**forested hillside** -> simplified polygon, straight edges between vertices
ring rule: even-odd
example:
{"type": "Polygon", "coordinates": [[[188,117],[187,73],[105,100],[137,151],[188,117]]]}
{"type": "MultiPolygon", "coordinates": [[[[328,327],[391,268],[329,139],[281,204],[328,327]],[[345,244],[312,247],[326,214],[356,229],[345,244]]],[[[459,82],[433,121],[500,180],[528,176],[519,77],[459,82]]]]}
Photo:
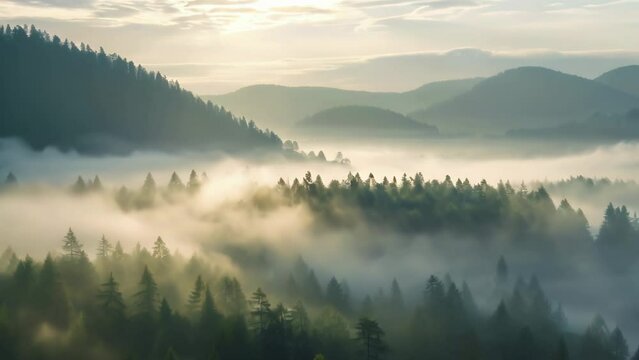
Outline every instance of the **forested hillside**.
{"type": "Polygon", "coordinates": [[[37,150],[52,146],[92,153],[124,153],[137,149],[179,150],[184,149],[215,149],[233,151],[260,149],[279,149],[282,141],[274,133],[258,129],[252,121],[237,118],[223,108],[202,100],[157,72],[149,71],[115,54],[107,54],[103,49],[95,50],[84,44],[77,45],[37,29],[0,27],[0,133],[0,137],[18,137],[37,150]]]}
{"type": "Polygon", "coordinates": [[[596,113],[623,113],[639,105],[639,98],[608,86],[600,82],[539,67],[524,67],[509,70],[481,82],[470,90],[454,98],[410,115],[416,119],[437,126],[442,131],[473,133],[503,134],[509,130],[521,128],[530,129],[554,126],[573,121],[580,121],[589,117],[596,113]]]}
{"type": "Polygon", "coordinates": [[[62,254],[37,261],[28,256],[20,258],[8,247],[0,258],[0,356],[4,359],[46,358],[51,359],[151,359],[326,360],[428,359],[445,360],[474,359],[539,359],[626,360],[630,351],[621,329],[609,330],[604,320],[596,315],[587,330],[569,331],[564,310],[547,297],[538,278],[518,279],[512,287],[507,262],[502,257],[497,264],[495,288],[505,295],[495,308],[483,309],[476,303],[470,284],[432,275],[423,278],[422,298],[415,304],[406,302],[400,279],[380,286],[380,294],[357,301],[349,292],[347,283],[333,278],[321,283],[311,267],[301,258],[289,267],[289,277],[274,279],[287,287],[285,293],[275,294],[262,288],[248,288],[235,277],[220,271],[198,255],[188,259],[172,251],[160,236],[151,250],[137,246],[133,251],[125,251],[119,242],[114,243],[102,236],[94,262],[83,249],[85,243],[70,228],[62,240],[62,254]]]}
{"type": "Polygon", "coordinates": [[[362,137],[382,137],[386,138],[421,137],[437,135],[438,131],[436,127],[421,123],[403,115],[392,111],[370,106],[343,106],[322,111],[305,119],[296,125],[296,132],[318,136],[324,135],[357,138],[362,137]]]}

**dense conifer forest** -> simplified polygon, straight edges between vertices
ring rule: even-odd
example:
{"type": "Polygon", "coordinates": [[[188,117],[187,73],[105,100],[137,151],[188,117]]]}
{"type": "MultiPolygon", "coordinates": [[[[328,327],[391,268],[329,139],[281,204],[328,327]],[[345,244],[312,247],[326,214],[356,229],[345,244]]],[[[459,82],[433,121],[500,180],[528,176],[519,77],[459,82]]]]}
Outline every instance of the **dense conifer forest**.
{"type": "MultiPolygon", "coordinates": [[[[561,304],[548,297],[538,276],[513,273],[507,257],[483,260],[486,267],[494,268],[494,280],[490,286],[491,300],[476,300],[477,283],[445,274],[423,274],[421,289],[404,290],[402,277],[368,290],[368,294],[354,294],[350,289],[358,283],[332,276],[320,277],[302,257],[279,264],[284,270],[265,277],[248,268],[229,272],[202,253],[186,257],[158,236],[150,250],[139,245],[125,250],[119,241],[111,241],[107,234],[81,240],[71,229],[60,235],[60,247],[41,260],[18,255],[8,247],[0,258],[0,357],[4,359],[42,358],[149,359],[542,359],[627,360],[632,355],[621,328],[609,328],[602,317],[592,313],[589,327],[576,327],[565,314],[561,304]],[[89,254],[83,249],[88,241],[96,241],[95,254],[89,254]]],[[[498,236],[512,243],[512,248],[533,250],[544,255],[547,266],[559,264],[565,268],[577,265],[569,254],[582,251],[601,264],[600,271],[614,275],[624,273],[636,262],[638,233],[625,207],[607,206],[599,232],[593,239],[583,213],[564,200],[556,207],[542,186],[534,191],[504,183],[493,187],[484,182],[424,180],[423,175],[376,181],[372,174],[363,181],[358,174],[324,185],[321,177],[308,173],[301,179],[288,184],[282,179],[275,187],[259,190],[252,199],[268,211],[281,207],[305,204],[317,217],[318,224],[347,228],[352,225],[335,214],[360,213],[370,225],[407,234],[447,234],[447,241],[468,237],[490,246],[498,236]]],[[[67,189],[74,197],[105,193],[124,211],[145,211],[166,203],[192,201],[209,181],[205,173],[190,172],[188,182],[173,173],[167,186],[159,186],[149,173],[140,189],[107,189],[98,176],[86,182],[81,176],[67,189]]],[[[4,193],[19,190],[22,185],[11,173],[3,186],[4,193]]]]}
{"type": "Polygon", "coordinates": [[[254,122],[234,116],[223,108],[202,100],[158,72],[150,71],[116,54],[107,54],[102,48],[95,50],[84,44],[76,44],[35,28],[2,26],[0,32],[0,137],[18,137],[37,150],[52,146],[65,150],[73,149],[82,152],[102,154],[107,153],[127,153],[137,149],[177,150],[194,149],[214,149],[238,152],[259,149],[281,149],[282,142],[274,133],[259,129],[254,122]]]}
{"type": "Polygon", "coordinates": [[[332,278],[323,286],[301,257],[290,269],[289,277],[275,280],[286,284],[286,291],[272,296],[263,288],[247,289],[236,278],[217,271],[214,265],[197,256],[187,258],[171,251],[159,236],[150,250],[139,246],[127,253],[118,242],[114,244],[102,235],[93,262],[83,249],[83,241],[70,229],[62,239],[60,251],[39,261],[28,257],[18,258],[9,247],[0,257],[0,353],[3,359],[45,358],[54,359],[84,358],[101,359],[439,359],[568,359],[618,360],[628,359],[629,349],[621,329],[610,330],[601,317],[595,315],[589,327],[576,332],[569,327],[561,306],[547,298],[537,277],[517,279],[513,288],[507,288],[509,273],[506,260],[501,258],[496,267],[494,289],[504,296],[495,309],[479,308],[474,299],[470,284],[432,275],[425,278],[421,300],[409,304],[404,299],[400,279],[393,280],[386,290],[358,301],[351,297],[347,283],[332,278]]]}

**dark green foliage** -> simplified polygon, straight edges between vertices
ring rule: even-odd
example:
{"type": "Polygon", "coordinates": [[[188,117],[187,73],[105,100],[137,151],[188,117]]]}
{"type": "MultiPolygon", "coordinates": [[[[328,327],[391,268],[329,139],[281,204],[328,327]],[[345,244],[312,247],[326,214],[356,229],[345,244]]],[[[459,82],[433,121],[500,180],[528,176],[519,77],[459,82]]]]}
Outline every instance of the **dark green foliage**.
{"type": "Polygon", "coordinates": [[[40,313],[40,317],[45,320],[58,327],[63,328],[68,325],[69,315],[69,306],[66,295],[53,261],[52,257],[48,255],[44,262],[39,275],[35,290],[35,306],[40,313]]]}
{"type": "Polygon", "coordinates": [[[276,188],[291,202],[307,204],[319,217],[331,226],[347,228],[359,223],[350,214],[360,214],[372,229],[389,230],[410,234],[428,234],[451,233],[488,241],[497,238],[509,240],[518,246],[534,249],[553,247],[563,243],[567,234],[577,239],[570,244],[585,249],[592,241],[583,213],[569,212],[555,207],[550,197],[543,187],[533,191],[516,191],[508,184],[500,183],[496,189],[483,181],[472,186],[468,180],[454,183],[450,177],[441,182],[437,180],[425,181],[421,172],[410,178],[405,174],[399,182],[377,182],[372,174],[364,182],[359,174],[351,175],[341,182],[332,182],[332,186],[321,188],[314,182],[310,174],[306,174],[302,182],[295,178],[290,187],[280,185],[276,188]]]}
{"type": "Polygon", "coordinates": [[[158,294],[158,288],[156,283],[147,266],[145,266],[139,283],[139,290],[135,295],[136,312],[140,315],[150,316],[154,316],[157,310],[158,294]]]}
{"type": "Polygon", "coordinates": [[[597,246],[604,261],[613,271],[620,272],[624,271],[635,262],[639,253],[639,232],[631,225],[629,213],[625,206],[615,208],[612,204],[609,204],[605,211],[603,224],[601,226],[597,239],[597,246]]]}
{"type": "Polygon", "coordinates": [[[384,332],[376,321],[366,318],[361,318],[355,327],[357,332],[357,339],[360,344],[360,351],[362,354],[362,358],[366,360],[376,360],[381,359],[386,350],[386,346],[383,340],[384,332]]]}
{"type": "Polygon", "coordinates": [[[119,290],[119,284],[115,280],[112,273],[111,273],[107,282],[103,283],[97,296],[100,309],[100,311],[104,311],[108,315],[113,318],[122,319],[125,317],[125,309],[126,307],[121,293],[119,290]]]}
{"type": "Polygon", "coordinates": [[[557,348],[553,356],[552,360],[569,360],[570,358],[566,344],[566,343],[563,337],[561,337],[557,348]]]}
{"type": "Polygon", "coordinates": [[[273,132],[259,130],[254,123],[235,117],[224,109],[202,100],[159,73],[151,72],[115,54],[109,55],[102,49],[95,51],[86,45],[80,47],[39,30],[17,26],[0,32],[0,76],[2,83],[0,90],[0,137],[20,137],[37,150],[52,146],[92,153],[126,153],[135,149],[148,148],[168,150],[179,148],[212,148],[235,151],[257,148],[280,149],[281,141],[273,132]]]}

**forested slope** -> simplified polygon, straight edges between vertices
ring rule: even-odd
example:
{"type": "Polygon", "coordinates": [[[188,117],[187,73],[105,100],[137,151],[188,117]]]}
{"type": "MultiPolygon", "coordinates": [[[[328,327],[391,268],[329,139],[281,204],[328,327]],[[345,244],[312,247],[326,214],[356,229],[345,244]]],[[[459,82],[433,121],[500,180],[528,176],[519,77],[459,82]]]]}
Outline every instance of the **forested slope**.
{"type": "Polygon", "coordinates": [[[109,55],[102,49],[95,51],[82,43],[79,48],[73,43],[48,34],[32,27],[29,31],[22,27],[1,27],[0,32],[0,124],[0,138],[15,137],[22,139],[35,149],[42,149],[48,146],[94,153],[117,152],[124,153],[137,149],[154,149],[167,150],[212,148],[233,151],[267,148],[279,149],[282,141],[273,133],[258,129],[253,123],[235,117],[224,109],[202,100],[157,72],[149,71],[115,54],[109,55]]]}

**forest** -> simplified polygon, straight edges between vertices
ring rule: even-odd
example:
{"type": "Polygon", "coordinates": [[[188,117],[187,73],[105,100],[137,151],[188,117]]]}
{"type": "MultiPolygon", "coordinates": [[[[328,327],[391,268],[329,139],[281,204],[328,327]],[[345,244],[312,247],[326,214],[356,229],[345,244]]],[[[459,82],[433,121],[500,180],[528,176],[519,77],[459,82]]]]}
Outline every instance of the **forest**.
{"type": "Polygon", "coordinates": [[[150,71],[116,54],[107,54],[104,49],[95,50],[84,44],[78,45],[33,27],[7,25],[0,28],[0,138],[19,138],[33,148],[41,150],[47,147],[56,147],[65,151],[72,150],[89,154],[126,154],[140,149],[170,151],[199,149],[244,152],[260,149],[280,150],[282,145],[281,139],[271,131],[259,129],[253,121],[236,117],[222,107],[204,101],[158,72],[150,71]]]}
{"type": "MultiPolygon", "coordinates": [[[[585,254],[610,281],[621,274],[634,273],[639,233],[625,206],[607,206],[599,232],[592,236],[584,214],[564,200],[556,207],[543,186],[529,191],[524,185],[514,188],[507,182],[492,186],[483,181],[473,185],[467,180],[425,180],[422,174],[376,181],[372,173],[364,181],[358,173],[324,185],[322,178],[307,172],[302,178],[257,190],[242,205],[267,211],[304,204],[314,216],[314,232],[330,227],[350,230],[357,215],[372,228],[396,234],[389,242],[394,247],[409,246],[400,242],[427,240],[403,235],[427,234],[439,241],[457,242],[467,237],[491,249],[502,240],[509,246],[498,248],[509,255],[475,260],[491,269],[490,282],[451,276],[447,273],[420,273],[419,287],[407,286],[408,280],[400,277],[362,289],[356,280],[320,272],[299,253],[294,259],[279,258],[280,271],[240,266],[232,271],[202,252],[184,255],[159,235],[149,248],[139,244],[129,249],[105,234],[82,239],[71,228],[64,234],[52,234],[60,245],[37,260],[7,248],[0,258],[0,358],[7,359],[39,358],[148,359],[575,359],[596,360],[639,359],[619,327],[609,327],[603,317],[591,312],[588,326],[578,326],[567,316],[561,303],[548,296],[541,283],[549,274],[518,273],[516,251],[533,251],[543,257],[543,266],[562,270],[577,266],[574,252],[585,254]],[[89,244],[94,253],[85,251],[89,244]]],[[[147,212],[173,203],[194,201],[213,180],[192,170],[184,183],[175,171],[166,186],[158,185],[150,173],[140,188],[108,187],[97,177],[87,181],[80,177],[65,190],[75,199],[103,194],[124,213],[147,212]]],[[[0,193],[8,196],[26,186],[10,173],[0,193]]]]}
{"type": "Polygon", "coordinates": [[[507,261],[502,257],[496,266],[494,290],[504,296],[495,309],[479,309],[467,282],[456,284],[447,275],[441,279],[434,275],[424,278],[422,299],[413,306],[404,302],[400,281],[394,280],[385,291],[356,303],[349,295],[348,284],[332,278],[323,287],[301,257],[291,269],[288,279],[277,279],[286,284],[287,291],[279,297],[270,297],[263,289],[244,289],[236,278],[218,272],[199,257],[186,258],[178,253],[172,253],[160,236],[151,249],[137,247],[130,252],[102,237],[93,261],[89,260],[81,242],[70,229],[61,242],[60,254],[37,261],[27,256],[19,260],[10,248],[2,254],[0,337],[0,353],[3,359],[33,358],[158,359],[420,359],[629,359],[629,348],[620,328],[610,330],[602,318],[596,315],[587,329],[577,333],[568,330],[567,321],[560,305],[556,306],[546,296],[537,277],[517,280],[513,289],[505,288],[509,275],[507,261]],[[182,279],[192,279],[188,289],[182,279]]]}

